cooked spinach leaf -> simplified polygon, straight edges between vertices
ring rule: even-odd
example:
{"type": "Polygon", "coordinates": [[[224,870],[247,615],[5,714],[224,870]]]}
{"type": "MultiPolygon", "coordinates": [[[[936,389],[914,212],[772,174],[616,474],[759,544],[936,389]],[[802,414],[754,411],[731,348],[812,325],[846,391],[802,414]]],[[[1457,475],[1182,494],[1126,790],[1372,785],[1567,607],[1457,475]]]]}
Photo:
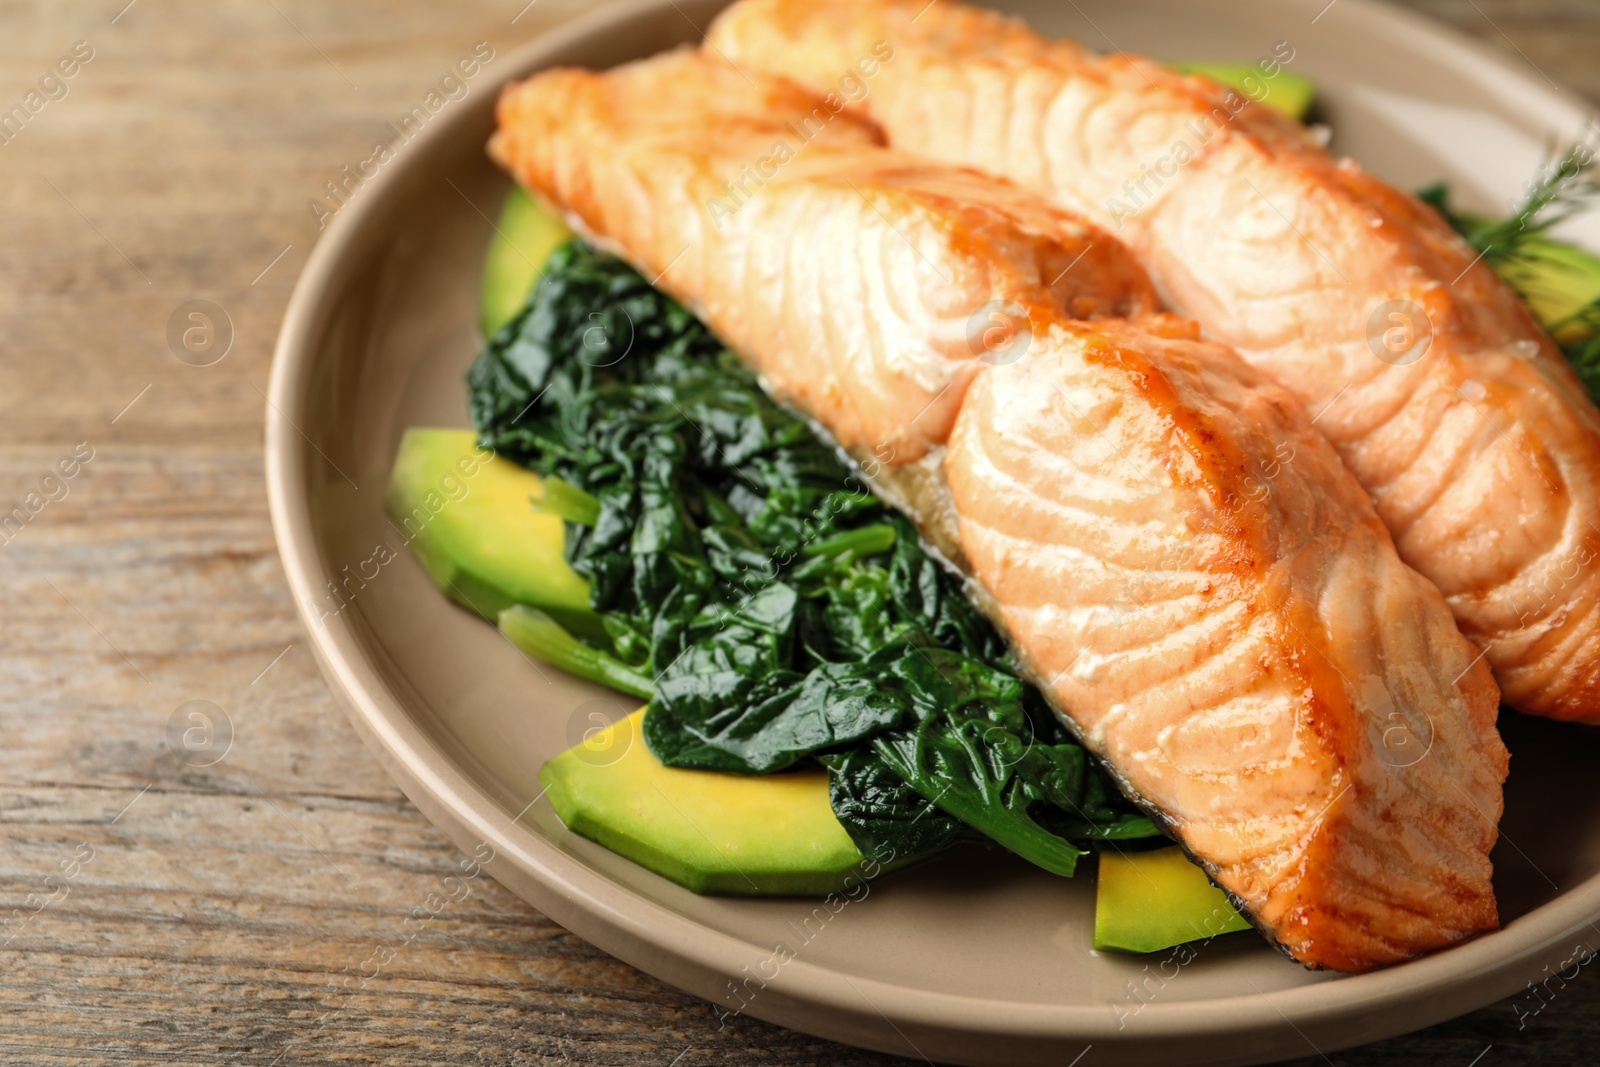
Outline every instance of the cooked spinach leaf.
{"type": "Polygon", "coordinates": [[[986,836],[938,808],[889,767],[867,744],[819,757],[829,770],[831,808],[865,854],[886,857],[905,858],[933,854],[962,842],[986,842],[986,836]]]}
{"type": "MultiPolygon", "coordinates": [[[[591,599],[610,641],[594,662],[652,697],[643,732],[651,751],[670,766],[760,775],[816,758],[829,767],[834,811],[865,853],[909,857],[965,840],[994,841],[1054,872],[1070,874],[1084,841],[1157,834],[1061,728],[1036,690],[1019,679],[1001,637],[964,596],[960,582],[925,552],[910,522],[872,497],[828,443],[762,392],[752,373],[697,320],[620,261],[575,240],[556,252],[523,312],[496,335],[469,374],[473,418],[484,444],[552,479],[541,507],[568,520],[568,560],[591,584],[591,599]]],[[[590,661],[554,639],[567,667],[590,661]]]]}

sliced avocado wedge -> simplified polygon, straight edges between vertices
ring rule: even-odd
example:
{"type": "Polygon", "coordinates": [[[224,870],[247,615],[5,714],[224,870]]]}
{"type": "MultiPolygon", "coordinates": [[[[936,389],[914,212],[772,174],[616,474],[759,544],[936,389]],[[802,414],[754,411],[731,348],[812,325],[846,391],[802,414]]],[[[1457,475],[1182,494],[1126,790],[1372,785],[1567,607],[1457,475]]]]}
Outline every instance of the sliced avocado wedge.
{"type": "Polygon", "coordinates": [[[1211,884],[1202,869],[1189,860],[1182,850],[1176,846],[1152,851],[1121,853],[1108,850],[1100,852],[1095,919],[1094,948],[1144,953],[1153,952],[1224,933],[1249,929],[1249,924],[1235,910],[1224,893],[1211,884]]]}
{"type": "Polygon", "coordinates": [[[643,709],[587,737],[584,742],[546,762],[539,774],[547,796],[567,828],[699,894],[823,896],[851,888],[883,869],[862,856],[831,811],[826,771],[813,769],[755,777],[666,768],[650,752],[642,737],[643,709]]]}
{"type": "Polygon", "coordinates": [[[1600,300],[1600,258],[1582,248],[1534,235],[1521,241],[1519,255],[1497,262],[1497,270],[1523,298],[1543,326],[1563,345],[1581,342],[1593,332],[1587,324],[1573,319],[1583,308],[1600,300]]]}
{"type": "Polygon", "coordinates": [[[486,337],[491,337],[521,310],[539,277],[550,254],[574,235],[561,220],[518,187],[514,187],[504,203],[484,264],[480,300],[480,325],[486,337]]]}
{"type": "Polygon", "coordinates": [[[1304,121],[1315,98],[1316,88],[1311,80],[1281,68],[1274,74],[1269,75],[1253,64],[1199,63],[1175,63],[1174,68],[1186,73],[1206,75],[1223,86],[1236,89],[1251,99],[1268,105],[1297,120],[1304,121]]]}
{"type": "Polygon", "coordinates": [[[586,636],[604,636],[598,617],[590,610],[588,584],[564,560],[564,523],[558,516],[535,510],[534,501],[543,496],[543,482],[536,474],[478,447],[473,431],[414,427],[403,435],[385,498],[386,509],[397,530],[445,594],[492,621],[513,605],[528,605],[543,610],[573,632],[586,636]]]}

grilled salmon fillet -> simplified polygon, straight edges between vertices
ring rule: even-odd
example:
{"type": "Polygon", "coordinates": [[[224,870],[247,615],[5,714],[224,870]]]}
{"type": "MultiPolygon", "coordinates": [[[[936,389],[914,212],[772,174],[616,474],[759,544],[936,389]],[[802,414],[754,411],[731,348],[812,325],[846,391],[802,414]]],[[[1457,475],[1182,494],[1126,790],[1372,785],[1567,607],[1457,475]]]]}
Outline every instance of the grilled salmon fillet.
{"type": "Polygon", "coordinates": [[[1600,715],[1600,415],[1553,344],[1516,297],[1431,208],[1327,153],[1301,126],[1202,77],[1186,77],[1148,59],[1119,54],[1100,57],[1071,42],[1048,41],[1013,19],[948,0],[740,0],[714,23],[709,42],[741,70],[781,73],[878,121],[895,147],[1001,174],[1101,223],[1133,248],[1168,302],[1303,401],[1376,505],[1404,560],[1437,584],[1466,635],[1484,650],[1509,704],[1530,714],[1597,722],[1600,715]]]}
{"type": "Polygon", "coordinates": [[[1297,401],[1183,319],[1154,313],[1148,280],[1117,241],[1007,183],[883,148],[874,129],[773,78],[745,77],[702,53],[678,52],[604,73],[550,70],[504,92],[491,153],[521,181],[694,310],[762,375],[766,387],[816,420],[854,456],[875,458],[878,483],[975,583],[975,595],[1064,719],[1274,942],[1306,965],[1360,971],[1449,945],[1497,925],[1490,862],[1508,757],[1496,731],[1497,687],[1432,585],[1403,564],[1369,501],[1297,401]],[[749,169],[748,195],[728,196],[749,169]]]}

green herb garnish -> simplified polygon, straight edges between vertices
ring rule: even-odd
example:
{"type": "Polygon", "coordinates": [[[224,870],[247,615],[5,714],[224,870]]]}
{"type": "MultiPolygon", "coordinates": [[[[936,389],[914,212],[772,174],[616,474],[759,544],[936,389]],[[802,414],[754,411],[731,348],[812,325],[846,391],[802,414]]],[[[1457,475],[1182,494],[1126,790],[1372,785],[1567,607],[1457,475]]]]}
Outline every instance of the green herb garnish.
{"type": "Polygon", "coordinates": [[[1442,183],[1420,190],[1418,196],[1436,208],[1518,294],[1553,337],[1592,395],[1600,400],[1600,257],[1548,235],[1551,228],[1586,209],[1600,193],[1600,176],[1595,173],[1596,147],[1592,136],[1544,165],[1511,215],[1501,220],[1453,209],[1448,186],[1442,183]]]}

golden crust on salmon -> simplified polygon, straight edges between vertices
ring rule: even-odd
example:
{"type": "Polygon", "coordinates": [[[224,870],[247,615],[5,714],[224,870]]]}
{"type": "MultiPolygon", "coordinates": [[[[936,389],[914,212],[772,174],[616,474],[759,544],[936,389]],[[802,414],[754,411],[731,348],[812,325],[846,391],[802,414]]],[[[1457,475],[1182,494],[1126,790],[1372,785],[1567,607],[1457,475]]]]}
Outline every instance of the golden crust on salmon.
{"type": "Polygon", "coordinates": [[[1298,401],[1185,321],[1155,313],[1148,280],[1116,240],[1004,182],[885,149],[871,125],[837,114],[802,143],[795,132],[818,103],[779,80],[742,76],[718,60],[683,51],[609,71],[549,70],[503,94],[492,152],[516,177],[689,306],[762,375],[766,387],[816,420],[854,454],[878,456],[884,486],[975,581],[981,603],[1064,719],[1278,945],[1305,965],[1360,971],[1444,947],[1497,926],[1490,862],[1508,757],[1494,727],[1498,691],[1435,588],[1402,563],[1370,503],[1298,401]],[[980,339],[996,307],[1014,327],[1003,344],[980,339]],[[749,166],[762,180],[736,199],[726,191],[749,166]]]}
{"type": "Polygon", "coordinates": [[[1553,718],[1600,721],[1600,416],[1566,363],[1517,298],[1432,209],[1327,153],[1301,126],[1202,77],[1186,77],[1140,56],[1096,56],[1075,43],[1046,40],[1015,20],[949,0],[742,0],[719,16],[708,39],[741,70],[780,73],[820,92],[840,89],[841,72],[854,72],[845,103],[879,123],[895,147],[990,170],[1103,224],[1134,249],[1169,303],[1301,399],[1374,501],[1405,560],[1439,585],[1465,634],[1486,652],[1509,705],[1553,718]]]}

